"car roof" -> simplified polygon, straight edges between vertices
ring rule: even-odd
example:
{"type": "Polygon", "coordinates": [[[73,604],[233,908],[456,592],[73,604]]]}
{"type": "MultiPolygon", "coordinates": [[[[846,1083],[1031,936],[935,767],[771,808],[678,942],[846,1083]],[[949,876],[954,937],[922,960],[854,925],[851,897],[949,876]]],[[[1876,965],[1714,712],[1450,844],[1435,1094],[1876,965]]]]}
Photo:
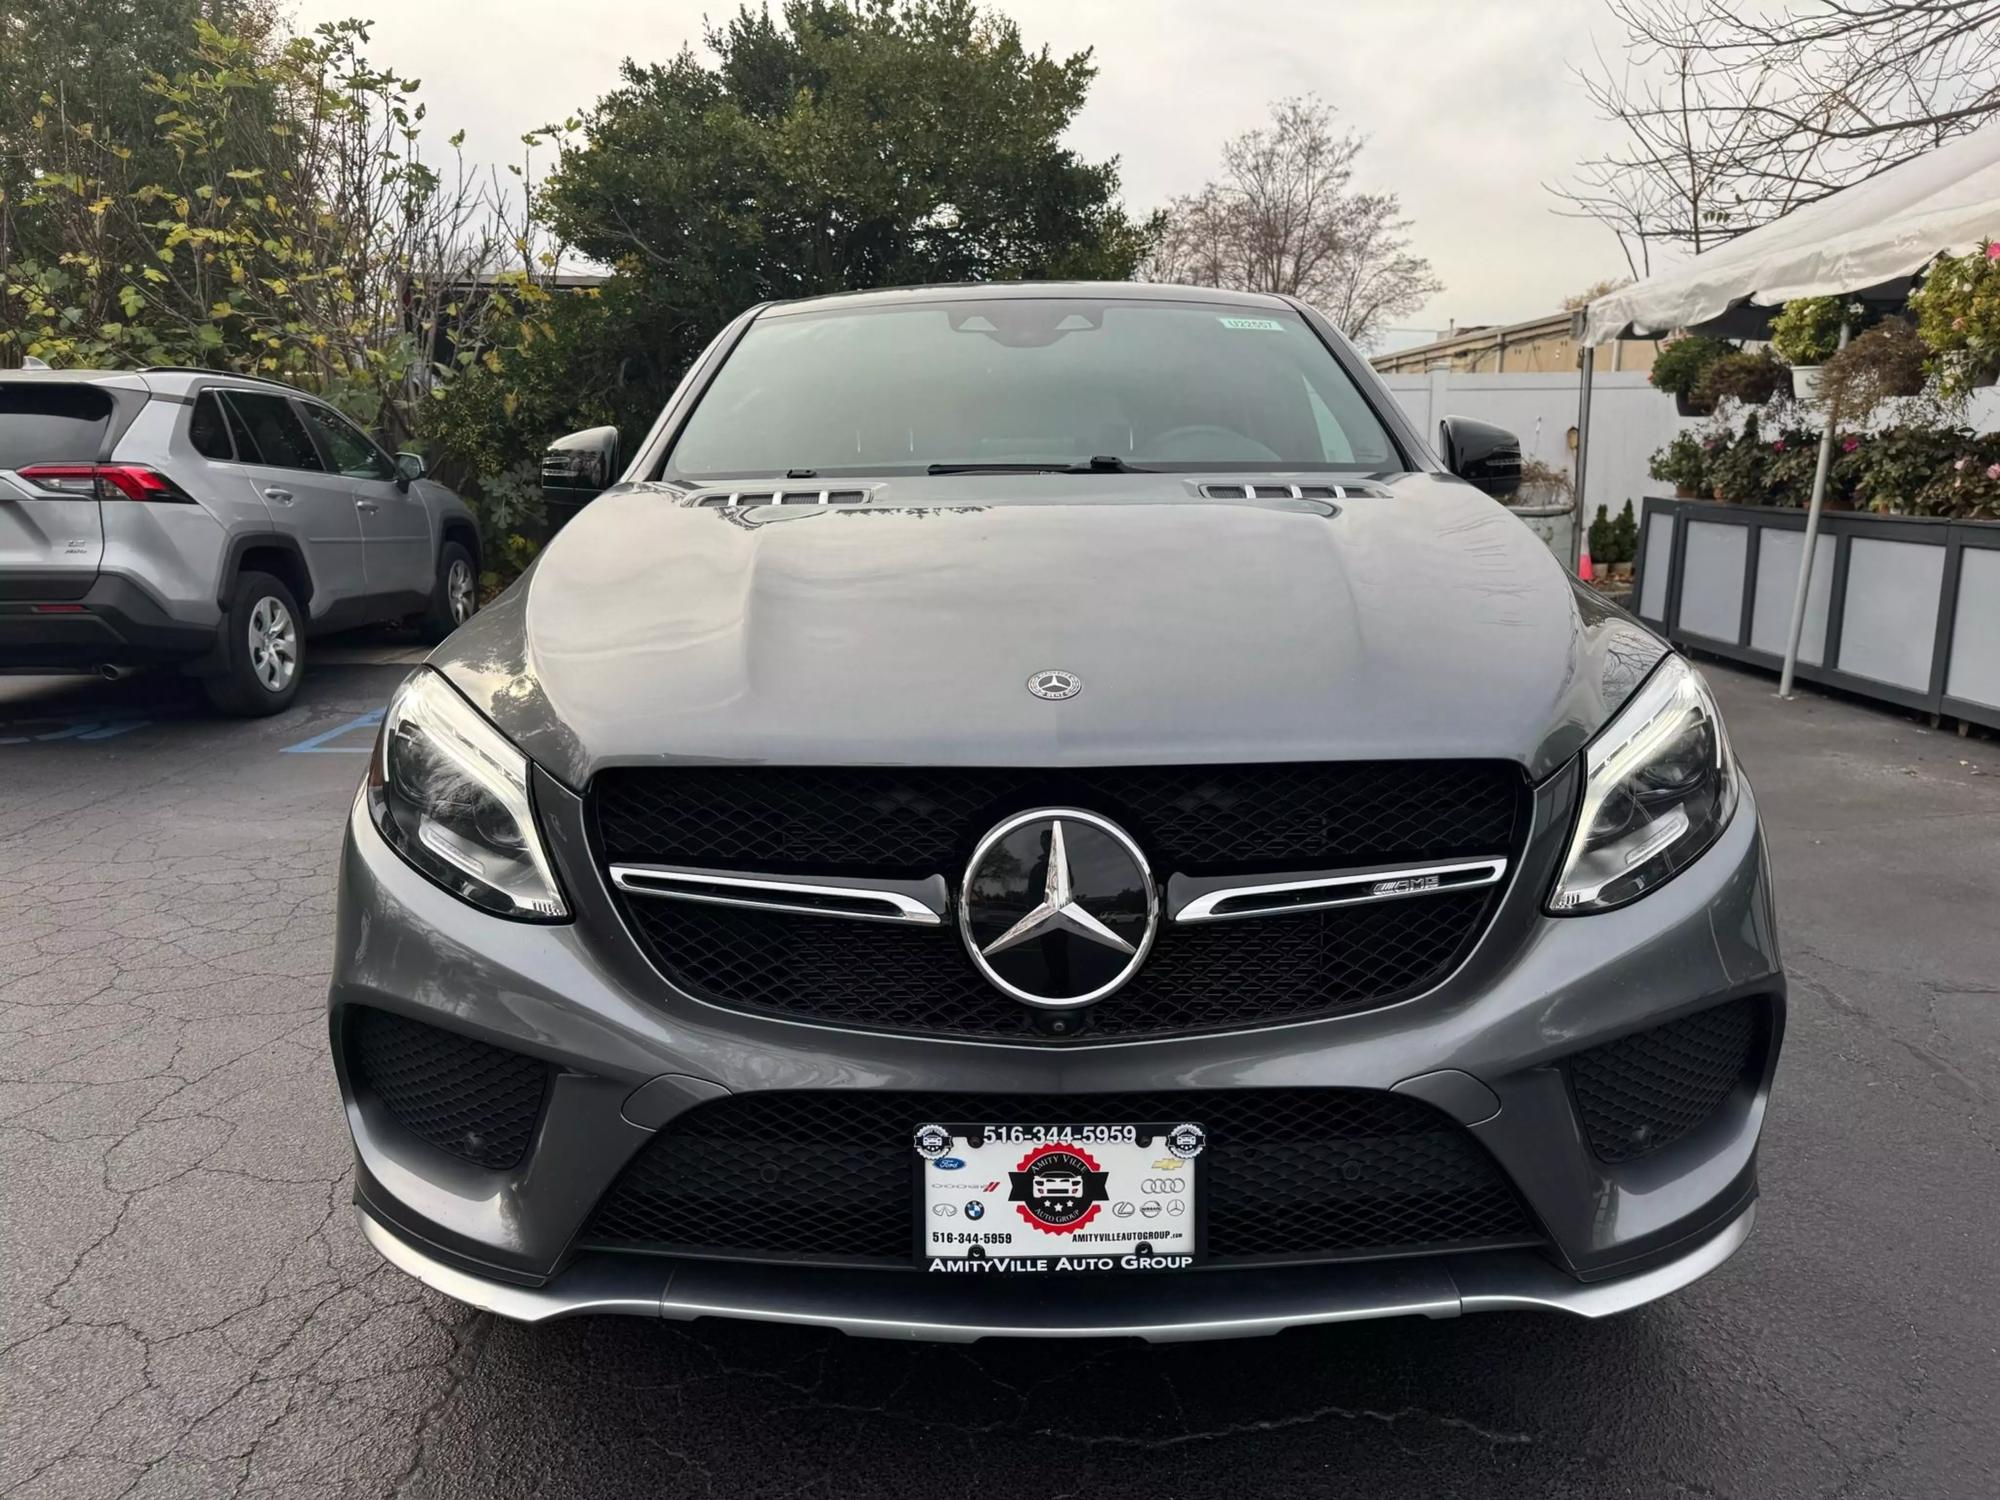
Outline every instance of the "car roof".
{"type": "Polygon", "coordinates": [[[54,369],[0,369],[0,381],[83,382],[145,391],[162,395],[184,395],[197,381],[216,381],[265,387],[277,392],[317,400],[312,394],[281,382],[233,371],[196,367],[146,367],[138,370],[54,369]]]}
{"type": "Polygon", "coordinates": [[[945,283],[841,293],[771,303],[758,314],[762,318],[841,308],[861,308],[920,304],[944,301],[1011,300],[1029,298],[1074,298],[1136,300],[1213,304],[1270,309],[1290,309],[1291,300],[1274,294],[1146,282],[1022,281],[998,283],[945,283]]]}

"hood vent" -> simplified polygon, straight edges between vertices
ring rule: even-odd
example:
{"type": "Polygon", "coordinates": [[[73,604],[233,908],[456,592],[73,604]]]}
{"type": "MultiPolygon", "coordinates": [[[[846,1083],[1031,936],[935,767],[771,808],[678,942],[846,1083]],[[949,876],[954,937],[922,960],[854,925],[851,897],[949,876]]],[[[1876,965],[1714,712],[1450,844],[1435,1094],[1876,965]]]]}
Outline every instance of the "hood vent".
{"type": "Polygon", "coordinates": [[[1293,484],[1284,483],[1225,482],[1199,484],[1201,497],[1211,499],[1305,499],[1338,500],[1353,498],[1386,498],[1390,492],[1380,486],[1359,482],[1293,484]]]}
{"type": "Polygon", "coordinates": [[[700,493],[690,497],[687,503],[693,506],[720,508],[743,508],[759,506],[807,506],[866,504],[871,494],[865,487],[840,489],[781,489],[750,491],[715,491],[700,493]]]}

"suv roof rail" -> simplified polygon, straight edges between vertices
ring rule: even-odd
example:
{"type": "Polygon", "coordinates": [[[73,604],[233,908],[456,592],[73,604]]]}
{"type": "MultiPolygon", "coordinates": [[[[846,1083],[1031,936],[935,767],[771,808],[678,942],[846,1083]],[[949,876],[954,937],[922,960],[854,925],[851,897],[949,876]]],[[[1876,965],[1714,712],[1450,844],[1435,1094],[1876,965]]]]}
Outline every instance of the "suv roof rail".
{"type": "Polygon", "coordinates": [[[140,374],[163,373],[182,373],[203,375],[275,386],[295,394],[312,395],[297,387],[265,377],[207,367],[179,365],[142,366],[136,373],[140,374]]]}

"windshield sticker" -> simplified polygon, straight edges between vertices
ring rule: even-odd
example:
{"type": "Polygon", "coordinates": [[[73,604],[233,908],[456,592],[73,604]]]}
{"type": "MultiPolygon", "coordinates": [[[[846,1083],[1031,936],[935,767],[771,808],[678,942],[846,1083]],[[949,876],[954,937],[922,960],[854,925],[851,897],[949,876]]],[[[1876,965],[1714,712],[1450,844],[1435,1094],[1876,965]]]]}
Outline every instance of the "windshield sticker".
{"type": "Polygon", "coordinates": [[[1273,319],[1225,316],[1218,319],[1223,326],[1234,330],[1251,331],[1283,331],[1283,324],[1273,319]]]}

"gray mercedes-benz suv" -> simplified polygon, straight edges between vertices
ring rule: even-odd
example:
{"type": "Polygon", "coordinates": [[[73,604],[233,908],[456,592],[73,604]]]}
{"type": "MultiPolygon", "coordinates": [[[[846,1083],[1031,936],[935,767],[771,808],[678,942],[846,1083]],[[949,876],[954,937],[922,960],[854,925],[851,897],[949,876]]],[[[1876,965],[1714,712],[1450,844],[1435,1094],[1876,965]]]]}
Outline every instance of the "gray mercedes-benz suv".
{"type": "Polygon", "coordinates": [[[920,288],[753,308],[715,339],[622,472],[610,429],[564,439],[544,469],[554,501],[590,499],[514,587],[458,633],[396,692],[346,833],[329,1019],[367,1236],[395,1265],[460,1299],[527,1321],[588,1312],[782,1319],[875,1334],[1220,1336],[1359,1317],[1545,1307],[1593,1317],[1645,1303],[1719,1266],[1750,1233],[1759,1135],[1783,1026],[1785,990],[1757,809],[1699,673],[1581,585],[1490,495],[1516,480],[1519,447],[1480,425],[1447,420],[1439,459],[1336,330],[1293,300],[1153,285],[920,288]]]}
{"type": "Polygon", "coordinates": [[[416,615],[438,640],[474,611],[479,548],[473,515],[450,489],[427,479],[418,454],[390,455],[331,405],[280,384],[209,370],[151,369],[136,372],[0,371],[0,671],[122,670],[171,663],[197,676],[218,709],[247,716],[278,712],[297,694],[309,634],[416,615]]]}

